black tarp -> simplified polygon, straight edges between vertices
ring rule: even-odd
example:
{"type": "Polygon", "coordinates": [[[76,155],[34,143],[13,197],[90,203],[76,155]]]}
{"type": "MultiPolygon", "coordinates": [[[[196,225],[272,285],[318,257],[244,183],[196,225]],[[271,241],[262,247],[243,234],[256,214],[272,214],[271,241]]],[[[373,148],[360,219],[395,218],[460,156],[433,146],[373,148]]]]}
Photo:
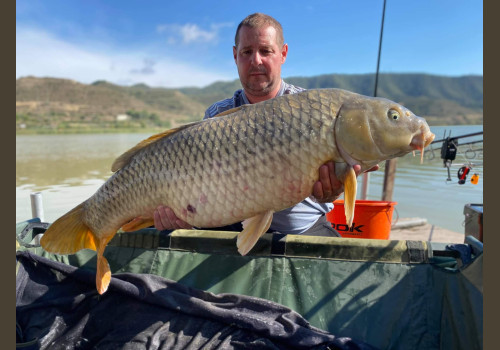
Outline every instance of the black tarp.
{"type": "Polygon", "coordinates": [[[263,299],[235,294],[215,294],[189,287],[155,275],[126,273],[114,274],[109,290],[102,296],[97,293],[95,287],[95,272],[61,263],[41,257],[28,251],[18,251],[17,256],[16,295],[16,327],[18,338],[18,347],[33,349],[347,349],[374,349],[370,345],[345,337],[337,337],[327,332],[311,326],[301,315],[282,305],[263,299]]]}

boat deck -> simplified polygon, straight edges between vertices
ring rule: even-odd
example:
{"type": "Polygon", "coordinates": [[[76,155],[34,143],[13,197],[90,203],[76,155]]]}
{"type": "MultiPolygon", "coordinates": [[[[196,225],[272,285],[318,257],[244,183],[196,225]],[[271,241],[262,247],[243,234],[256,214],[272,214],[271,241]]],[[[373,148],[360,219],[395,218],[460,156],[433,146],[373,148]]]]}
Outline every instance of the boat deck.
{"type": "Polygon", "coordinates": [[[391,240],[407,240],[424,241],[450,243],[464,243],[465,236],[464,233],[456,232],[436,226],[427,222],[423,219],[415,218],[400,218],[397,223],[397,224],[392,227],[389,238],[391,240]]]}

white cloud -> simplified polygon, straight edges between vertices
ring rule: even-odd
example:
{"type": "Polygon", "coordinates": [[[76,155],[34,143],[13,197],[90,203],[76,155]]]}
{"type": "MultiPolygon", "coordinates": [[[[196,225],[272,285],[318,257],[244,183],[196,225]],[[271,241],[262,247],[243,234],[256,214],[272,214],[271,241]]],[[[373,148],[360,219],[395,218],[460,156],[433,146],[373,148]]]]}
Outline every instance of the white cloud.
{"type": "Polygon", "coordinates": [[[154,66],[155,66],[157,62],[153,61],[155,60],[145,58],[143,61],[143,67],[139,69],[133,69],[129,72],[136,74],[154,74],[155,72],[154,66]]]}
{"type": "Polygon", "coordinates": [[[157,33],[166,33],[168,36],[167,41],[170,45],[179,42],[179,41],[185,44],[198,43],[217,43],[219,38],[219,30],[224,27],[228,27],[232,26],[232,23],[217,23],[211,24],[209,30],[201,29],[197,24],[187,23],[183,25],[173,24],[162,24],[157,26],[157,33]]]}
{"type": "MultiPolygon", "coordinates": [[[[105,80],[116,84],[127,85],[138,83],[144,83],[150,86],[175,87],[194,86],[205,86],[217,80],[231,80],[236,78],[228,74],[223,74],[186,63],[167,57],[159,57],[144,50],[134,50],[130,52],[123,49],[109,48],[104,49],[104,43],[80,45],[60,39],[46,32],[40,30],[24,28],[16,29],[16,78],[31,75],[41,77],[49,77],[66,78],[85,83],[89,83],[99,80],[105,80]]],[[[188,37],[195,38],[205,35],[193,31],[188,37]]]]}
{"type": "Polygon", "coordinates": [[[217,30],[212,29],[211,31],[205,31],[199,28],[196,24],[192,24],[188,23],[181,27],[180,30],[184,43],[188,43],[192,42],[201,41],[207,42],[214,41],[217,37],[217,30]]]}

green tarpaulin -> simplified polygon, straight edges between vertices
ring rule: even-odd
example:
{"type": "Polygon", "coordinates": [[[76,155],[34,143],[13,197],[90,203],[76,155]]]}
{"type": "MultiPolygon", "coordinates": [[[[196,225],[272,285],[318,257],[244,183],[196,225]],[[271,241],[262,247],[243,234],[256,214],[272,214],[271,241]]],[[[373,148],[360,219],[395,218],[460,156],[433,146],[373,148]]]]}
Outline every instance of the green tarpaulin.
{"type": "MultiPolygon", "coordinates": [[[[243,257],[238,254],[235,245],[237,233],[227,232],[179,230],[169,234],[152,229],[145,229],[136,232],[117,235],[106,248],[105,255],[114,274],[125,272],[156,275],[193,287],[215,293],[233,293],[267,299],[286,306],[299,313],[314,326],[334,334],[351,337],[383,349],[482,349],[483,312],[482,269],[482,252],[464,244],[459,247],[471,252],[470,259],[457,255],[455,250],[437,249],[428,242],[354,239],[288,235],[265,235],[248,255],[243,257]]],[[[37,233],[42,233],[44,228],[37,228],[36,220],[17,224],[18,250],[27,250],[41,256],[85,269],[95,269],[96,255],[94,251],[85,250],[69,256],[51,255],[39,247],[29,245],[37,233]]]]}

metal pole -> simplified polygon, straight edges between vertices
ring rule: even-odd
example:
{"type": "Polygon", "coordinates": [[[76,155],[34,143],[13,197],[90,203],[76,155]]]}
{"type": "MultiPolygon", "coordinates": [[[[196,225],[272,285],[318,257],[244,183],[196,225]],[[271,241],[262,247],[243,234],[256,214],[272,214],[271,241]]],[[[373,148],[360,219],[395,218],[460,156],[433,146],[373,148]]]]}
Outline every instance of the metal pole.
{"type": "Polygon", "coordinates": [[[33,218],[39,218],[43,223],[44,219],[44,215],[42,198],[42,194],[43,193],[39,192],[30,193],[32,214],[33,218]]]}
{"type": "Polygon", "coordinates": [[[384,182],[382,196],[382,201],[392,201],[394,186],[395,177],[396,173],[396,169],[397,159],[393,159],[386,161],[386,163],[384,177],[384,182]]]}
{"type": "Polygon", "coordinates": [[[379,74],[380,63],[382,44],[383,32],[385,16],[386,0],[384,0],[383,7],[382,19],[380,35],[379,44],[378,56],[375,82],[374,93],[374,97],[378,96],[377,95],[378,80],[379,74]]]}
{"type": "Polygon", "coordinates": [[[369,173],[363,173],[362,176],[362,183],[360,199],[365,200],[367,199],[367,195],[369,186],[369,173]]]}
{"type": "MultiPolygon", "coordinates": [[[[376,73],[375,80],[374,92],[373,96],[376,97],[377,93],[379,74],[380,63],[382,46],[383,32],[385,16],[386,0],[384,0],[383,5],[383,9],[380,34],[378,54],[376,73]]],[[[366,200],[368,191],[370,174],[364,172],[362,180],[361,194],[360,198],[363,200],[366,200]]]]}
{"type": "MultiPolygon", "coordinates": [[[[383,188],[382,199],[384,201],[391,201],[393,192],[394,183],[396,168],[396,159],[386,160],[383,188]]],[[[380,35],[379,48],[378,56],[376,77],[375,81],[374,94],[375,98],[377,96],[378,80],[379,75],[380,61],[382,45],[383,31],[384,25],[386,4],[386,0],[384,0],[383,7],[382,19],[380,35]]]]}

